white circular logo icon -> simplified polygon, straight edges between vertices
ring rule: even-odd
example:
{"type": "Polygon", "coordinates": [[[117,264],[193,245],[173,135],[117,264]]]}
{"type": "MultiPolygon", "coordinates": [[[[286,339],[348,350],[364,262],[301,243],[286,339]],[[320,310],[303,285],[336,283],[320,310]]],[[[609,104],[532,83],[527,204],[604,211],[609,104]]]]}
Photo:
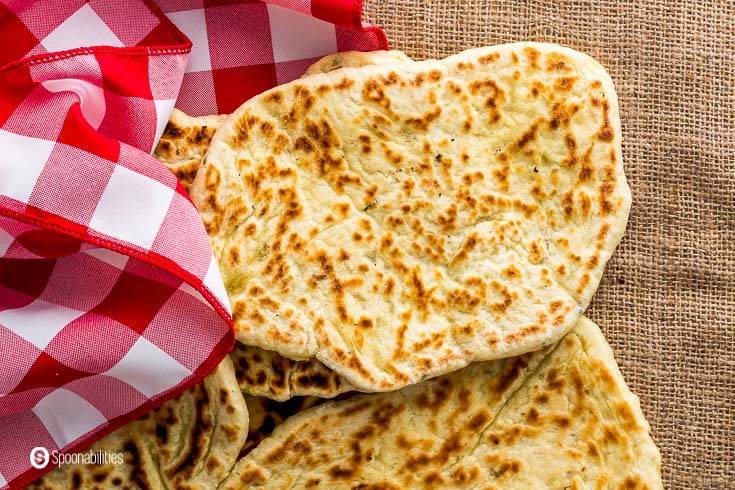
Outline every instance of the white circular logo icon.
{"type": "Polygon", "coordinates": [[[42,469],[46,467],[49,463],[50,457],[49,453],[47,449],[43,447],[36,447],[31,450],[30,455],[30,462],[33,467],[37,469],[42,469]]]}

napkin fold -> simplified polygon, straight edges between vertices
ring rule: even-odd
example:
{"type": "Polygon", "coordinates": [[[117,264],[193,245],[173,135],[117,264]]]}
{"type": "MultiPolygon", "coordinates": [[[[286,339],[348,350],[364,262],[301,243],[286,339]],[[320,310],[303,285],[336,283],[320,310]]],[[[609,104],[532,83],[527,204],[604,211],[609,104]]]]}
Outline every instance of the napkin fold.
{"type": "Polygon", "coordinates": [[[110,0],[25,2],[0,0],[0,225],[0,489],[21,487],[55,466],[55,454],[79,450],[193,385],[209,373],[232,347],[234,339],[228,301],[206,232],[190,199],[173,175],[150,155],[175,105],[193,115],[230,112],[254,94],[300,76],[311,62],[334,51],[388,48],[381,30],[361,24],[361,2],[342,0],[283,0],[257,4],[223,0],[175,0],[115,2],[110,0]]]}

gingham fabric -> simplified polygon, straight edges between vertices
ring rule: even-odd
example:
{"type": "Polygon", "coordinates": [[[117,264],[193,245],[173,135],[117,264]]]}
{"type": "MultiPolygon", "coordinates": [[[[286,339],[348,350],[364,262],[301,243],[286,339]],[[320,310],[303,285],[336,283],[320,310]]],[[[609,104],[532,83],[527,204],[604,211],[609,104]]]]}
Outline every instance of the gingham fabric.
{"type": "Polygon", "coordinates": [[[251,95],[297,77],[318,57],[338,50],[387,48],[383,32],[360,24],[361,3],[345,0],[280,0],[268,4],[225,1],[160,0],[159,7],[146,1],[63,1],[31,2],[0,0],[0,321],[0,489],[18,488],[54,467],[33,468],[30,455],[35,447],[68,452],[80,449],[191,386],[213,369],[234,343],[227,297],[202,224],[186,193],[171,173],[150,155],[175,104],[191,114],[230,112],[251,95]]]}
{"type": "Polygon", "coordinates": [[[340,0],[273,0],[266,3],[241,3],[235,0],[159,0],[157,3],[165,13],[193,42],[193,47],[185,73],[177,107],[191,115],[221,114],[230,113],[247,99],[267,89],[300,77],[311,64],[324,55],[339,51],[389,49],[384,33],[378,28],[361,24],[362,1],[340,0]]]}

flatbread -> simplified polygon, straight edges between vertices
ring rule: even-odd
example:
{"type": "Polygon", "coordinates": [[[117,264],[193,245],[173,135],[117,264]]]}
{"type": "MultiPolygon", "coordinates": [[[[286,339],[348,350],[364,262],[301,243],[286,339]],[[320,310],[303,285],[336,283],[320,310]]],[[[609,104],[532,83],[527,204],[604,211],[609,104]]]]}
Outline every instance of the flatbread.
{"type": "Polygon", "coordinates": [[[390,393],[358,395],[344,401],[325,403],[289,418],[238,463],[221,488],[229,490],[255,487],[265,489],[345,488],[360,489],[458,488],[481,489],[583,489],[600,488],[661,489],[660,455],[649,434],[649,426],[641,413],[638,398],[628,390],[599,327],[584,317],[559,344],[524,356],[472,364],[462,370],[390,393]]]}
{"type": "Polygon", "coordinates": [[[174,109],[153,155],[163,163],[174,173],[186,191],[190,193],[190,188],[211,140],[216,130],[227,115],[211,115],[195,117],[186,114],[178,109],[174,109]]]}
{"type": "Polygon", "coordinates": [[[387,391],[464,367],[472,361],[502,358],[536,350],[556,342],[574,325],[596,289],[606,263],[623,234],[631,200],[621,163],[618,105],[612,82],[602,67],[586,55],[551,44],[521,43],[466,51],[446,59],[342,69],[313,76],[275,88],[244,103],[218,130],[193,185],[192,196],[208,229],[230,298],[238,340],[297,360],[316,358],[361,391],[387,391]]]}
{"type": "Polygon", "coordinates": [[[140,489],[196,489],[209,490],[216,487],[227,475],[236,461],[245,442],[248,431],[248,414],[246,404],[235,379],[233,366],[228,357],[202,382],[139,419],[119,429],[92,445],[87,451],[94,452],[100,451],[123,456],[125,464],[89,465],[65,465],[48,473],[27,488],[34,489],[80,489],[118,487],[140,489]]]}
{"type": "Polygon", "coordinates": [[[279,401],[284,401],[296,396],[315,396],[325,398],[331,398],[343,393],[356,389],[323,364],[315,359],[297,361],[286,358],[277,353],[246,345],[237,341],[234,348],[230,355],[235,366],[236,376],[240,387],[243,393],[255,396],[267,397],[279,401]]]}

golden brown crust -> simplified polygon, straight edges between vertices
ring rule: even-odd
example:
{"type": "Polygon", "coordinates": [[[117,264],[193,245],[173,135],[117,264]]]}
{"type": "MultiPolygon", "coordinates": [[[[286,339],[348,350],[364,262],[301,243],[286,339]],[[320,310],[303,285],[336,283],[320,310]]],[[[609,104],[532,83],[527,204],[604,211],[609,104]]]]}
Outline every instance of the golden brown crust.
{"type": "Polygon", "coordinates": [[[174,173],[188,193],[211,140],[220,124],[227,116],[223,115],[219,116],[214,115],[195,117],[189,116],[178,109],[174,109],[167,125],[153,155],[163,163],[174,173]]]}
{"type": "Polygon", "coordinates": [[[326,399],[312,396],[295,396],[284,402],[278,402],[266,397],[252,396],[245,394],[245,400],[248,408],[249,418],[249,426],[248,437],[240,452],[240,458],[244,457],[265,439],[270,436],[274,429],[290,417],[326,401],[326,399]]]}
{"type": "Polygon", "coordinates": [[[237,464],[222,488],[233,490],[255,484],[262,488],[483,488],[620,488],[661,489],[660,458],[636,398],[626,387],[609,348],[597,326],[583,316],[579,324],[556,345],[534,353],[508,359],[475,363],[462,370],[390,393],[359,395],[345,401],[329,402],[290,417],[237,464]]]}
{"type": "Polygon", "coordinates": [[[139,419],[117,430],[91,446],[89,451],[123,455],[124,464],[86,465],[65,465],[45,475],[27,488],[49,489],[126,488],[143,489],[161,489],[170,488],[207,490],[216,487],[228,474],[238,457],[248,432],[248,414],[244,399],[237,385],[231,361],[227,358],[202,382],[139,419]]]}
{"type": "Polygon", "coordinates": [[[553,45],[527,43],[467,51],[444,60],[341,69],[330,74],[316,75],[276,88],[247,102],[225,122],[212,143],[207,164],[194,183],[193,196],[210,233],[233,306],[238,339],[295,359],[317,358],[362,391],[390,390],[461,367],[473,360],[499,358],[537,349],[560,338],[574,324],[599,283],[604,266],[622,235],[631,199],[622,170],[616,95],[609,77],[595,61],[579,53],[553,45]],[[512,265],[516,271],[512,277],[502,272],[512,265]],[[253,287],[263,291],[258,297],[248,293],[253,287]]]}
{"type": "Polygon", "coordinates": [[[355,389],[351,385],[334,372],[315,359],[297,361],[286,358],[277,353],[246,345],[236,342],[235,346],[230,355],[235,367],[235,371],[238,382],[243,393],[257,397],[266,397],[279,401],[286,401],[292,397],[315,396],[326,398],[332,398],[341,393],[355,389]]]}

